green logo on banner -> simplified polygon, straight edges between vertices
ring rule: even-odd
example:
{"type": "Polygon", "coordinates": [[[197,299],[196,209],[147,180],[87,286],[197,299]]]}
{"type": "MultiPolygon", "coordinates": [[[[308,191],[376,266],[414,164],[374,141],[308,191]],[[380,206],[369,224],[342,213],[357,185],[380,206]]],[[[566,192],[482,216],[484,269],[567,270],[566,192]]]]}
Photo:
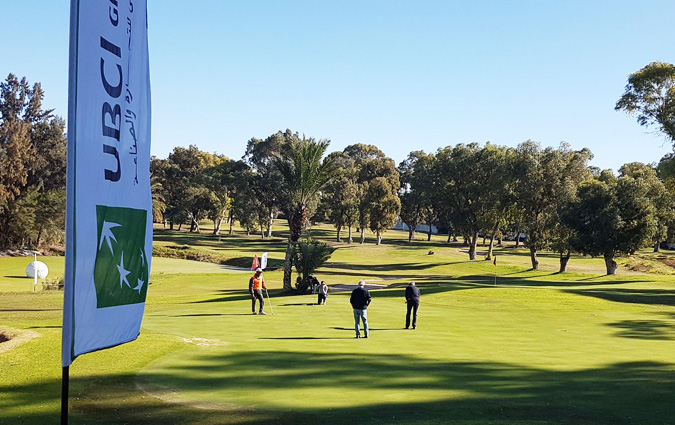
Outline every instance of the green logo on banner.
{"type": "Polygon", "coordinates": [[[136,209],[96,205],[98,239],[94,275],[98,308],[117,306],[144,302],[146,297],[149,273],[148,260],[144,249],[145,243],[147,211],[136,209]]]}

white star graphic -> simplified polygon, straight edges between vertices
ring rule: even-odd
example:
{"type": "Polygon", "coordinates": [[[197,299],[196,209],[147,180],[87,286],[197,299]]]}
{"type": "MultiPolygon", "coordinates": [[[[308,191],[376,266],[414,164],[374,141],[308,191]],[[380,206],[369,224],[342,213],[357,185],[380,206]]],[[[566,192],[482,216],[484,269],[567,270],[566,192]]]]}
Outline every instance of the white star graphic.
{"type": "Polygon", "coordinates": [[[111,244],[111,239],[116,242],[117,241],[112,231],[113,228],[117,227],[121,227],[121,225],[117,223],[110,222],[104,221],[102,226],[101,237],[99,244],[99,250],[101,249],[104,241],[106,241],[110,249],[111,253],[113,253],[112,242],[111,244]]]}
{"type": "Polygon", "coordinates": [[[137,290],[138,290],[139,295],[141,291],[145,282],[143,280],[139,279],[136,281],[138,282],[137,286],[132,289],[137,290]]]}
{"type": "Polygon", "coordinates": [[[124,252],[122,252],[120,264],[118,265],[117,266],[119,274],[120,281],[120,285],[121,289],[124,282],[130,288],[131,288],[130,284],[127,278],[127,277],[130,273],[130,271],[126,270],[124,267],[124,252]]]}

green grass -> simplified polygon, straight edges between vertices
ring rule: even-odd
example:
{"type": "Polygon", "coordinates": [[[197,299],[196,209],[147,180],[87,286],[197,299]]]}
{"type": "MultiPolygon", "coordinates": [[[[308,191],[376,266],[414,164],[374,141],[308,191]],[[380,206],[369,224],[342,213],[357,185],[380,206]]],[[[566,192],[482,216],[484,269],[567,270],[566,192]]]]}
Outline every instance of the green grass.
{"type": "MultiPolygon", "coordinates": [[[[540,255],[541,271],[529,271],[529,252],[506,247],[498,249],[498,268],[486,261],[470,261],[460,245],[447,246],[441,236],[408,244],[404,232],[387,232],[382,246],[334,243],[338,250],[317,275],[331,285],[365,280],[393,286],[373,293],[373,304],[368,310],[372,338],[355,340],[348,293],[331,293],[326,306],[314,306],[314,296],[281,296],[281,271],[266,273],[275,315],[250,316],[250,301],[246,292],[248,275],[216,264],[161,258],[154,259],[143,331],[138,341],[78,358],[71,368],[71,424],[171,423],[190,424],[411,424],[668,424],[675,413],[671,398],[675,390],[675,285],[670,276],[620,270],[617,276],[605,277],[603,259],[573,257],[567,274],[557,274],[557,256],[550,254],[540,255]],[[417,331],[404,330],[403,283],[415,279],[423,294],[417,331]]],[[[14,258],[1,258],[0,267],[0,315],[0,327],[37,332],[39,337],[0,355],[0,424],[42,424],[58,422],[61,294],[52,290],[34,294],[13,280],[22,263],[14,258]]],[[[229,258],[249,258],[266,250],[274,260],[284,259],[284,228],[270,240],[236,235],[217,237],[163,231],[155,232],[158,245],[186,245],[229,258]]],[[[335,237],[334,229],[323,226],[313,229],[312,236],[329,240],[335,237]]],[[[639,257],[656,258],[645,250],[639,257]]]]}

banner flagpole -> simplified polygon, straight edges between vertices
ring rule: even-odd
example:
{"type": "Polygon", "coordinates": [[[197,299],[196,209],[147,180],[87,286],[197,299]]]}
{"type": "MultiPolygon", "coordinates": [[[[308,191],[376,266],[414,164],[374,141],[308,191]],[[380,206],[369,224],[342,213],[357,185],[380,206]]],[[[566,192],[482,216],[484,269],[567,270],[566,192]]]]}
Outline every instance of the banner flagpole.
{"type": "Polygon", "coordinates": [[[62,377],[61,400],[61,425],[68,425],[69,414],[69,366],[72,361],[73,292],[74,274],[74,241],[75,171],[75,143],[77,107],[77,79],[80,0],[70,0],[70,9],[68,91],[67,165],[66,204],[66,240],[64,290],[64,305],[62,329],[62,377]]]}
{"type": "Polygon", "coordinates": [[[68,409],[69,387],[69,366],[62,367],[62,383],[61,406],[61,425],[68,425],[68,409]]]}
{"type": "Polygon", "coordinates": [[[79,355],[112,347],[136,340],[139,335],[144,312],[150,272],[152,247],[152,204],[149,173],[150,151],[151,107],[147,20],[147,0],[137,0],[125,3],[70,0],[70,13],[66,195],[66,242],[61,355],[62,375],[61,425],[68,424],[69,384],[69,367],[79,355]]]}

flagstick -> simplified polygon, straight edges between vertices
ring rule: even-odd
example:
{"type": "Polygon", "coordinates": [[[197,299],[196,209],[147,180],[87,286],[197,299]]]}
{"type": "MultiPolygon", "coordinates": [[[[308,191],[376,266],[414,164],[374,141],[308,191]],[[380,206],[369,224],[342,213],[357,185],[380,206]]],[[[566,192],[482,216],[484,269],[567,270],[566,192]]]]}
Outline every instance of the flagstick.
{"type": "Polygon", "coordinates": [[[62,367],[62,383],[61,406],[61,425],[68,425],[68,408],[69,386],[69,366],[62,367]]]}
{"type": "Polygon", "coordinates": [[[270,309],[272,313],[272,315],[274,315],[273,308],[272,306],[270,297],[268,292],[266,288],[265,290],[266,294],[267,294],[268,300],[270,307],[270,309]]]}
{"type": "Polygon", "coordinates": [[[34,264],[33,262],[34,268],[34,283],[33,292],[36,292],[36,289],[38,277],[37,259],[37,255],[38,254],[34,253],[34,264]]]}

